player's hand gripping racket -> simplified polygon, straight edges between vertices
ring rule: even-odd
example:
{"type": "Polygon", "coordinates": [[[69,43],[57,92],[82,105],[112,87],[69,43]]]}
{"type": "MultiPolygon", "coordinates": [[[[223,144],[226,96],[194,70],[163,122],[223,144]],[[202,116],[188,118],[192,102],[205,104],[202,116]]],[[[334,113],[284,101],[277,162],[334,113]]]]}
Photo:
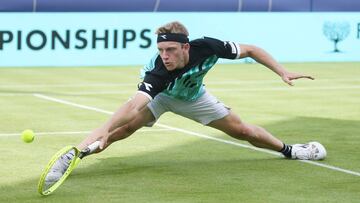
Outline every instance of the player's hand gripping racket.
{"type": "Polygon", "coordinates": [[[73,146],[67,146],[58,151],[51,159],[41,175],[38,185],[38,192],[42,195],[48,195],[55,191],[65,180],[83,157],[92,153],[99,147],[100,141],[96,141],[90,145],[85,149],[81,151],[73,146]]]}

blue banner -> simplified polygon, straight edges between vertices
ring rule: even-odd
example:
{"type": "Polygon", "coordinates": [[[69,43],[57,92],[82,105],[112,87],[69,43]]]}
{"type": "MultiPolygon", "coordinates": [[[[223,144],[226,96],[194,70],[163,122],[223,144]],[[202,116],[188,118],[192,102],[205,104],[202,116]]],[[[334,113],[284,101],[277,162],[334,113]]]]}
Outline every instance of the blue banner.
{"type": "MultiPolygon", "coordinates": [[[[227,41],[233,41],[245,44],[254,44],[268,51],[278,60],[282,62],[360,61],[360,13],[0,13],[0,67],[15,66],[107,66],[130,65],[142,65],[147,63],[157,50],[155,33],[156,28],[168,22],[176,20],[182,22],[189,30],[191,39],[207,36],[227,41]]],[[[221,62],[232,62],[226,59],[221,62]]]]}

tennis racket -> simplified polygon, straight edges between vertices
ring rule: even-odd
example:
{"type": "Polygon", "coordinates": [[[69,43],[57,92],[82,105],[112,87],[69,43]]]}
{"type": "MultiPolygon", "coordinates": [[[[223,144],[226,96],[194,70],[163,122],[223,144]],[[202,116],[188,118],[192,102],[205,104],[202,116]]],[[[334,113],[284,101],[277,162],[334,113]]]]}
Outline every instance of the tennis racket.
{"type": "Polygon", "coordinates": [[[91,144],[85,149],[81,151],[73,146],[67,146],[58,151],[51,159],[48,163],[41,175],[38,185],[38,192],[42,195],[48,195],[52,193],[63,183],[73,170],[78,164],[81,159],[87,155],[91,154],[93,152],[99,147],[100,141],[96,141],[91,144]]]}

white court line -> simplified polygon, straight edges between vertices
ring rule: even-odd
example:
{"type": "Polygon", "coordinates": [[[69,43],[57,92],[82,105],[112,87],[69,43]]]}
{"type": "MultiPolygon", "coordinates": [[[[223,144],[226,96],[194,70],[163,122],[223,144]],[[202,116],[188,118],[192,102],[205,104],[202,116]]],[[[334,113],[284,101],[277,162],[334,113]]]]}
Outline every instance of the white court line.
{"type": "MultiPolygon", "coordinates": [[[[237,146],[254,150],[279,156],[283,156],[280,153],[258,148],[243,144],[218,138],[213,137],[203,134],[194,132],[179,128],[178,128],[158,123],[154,125],[164,128],[184,133],[185,134],[191,135],[211,140],[217,141],[223,143],[237,146]]],[[[113,112],[108,111],[93,107],[78,104],[64,100],[55,98],[40,94],[34,94],[34,96],[43,99],[76,107],[103,113],[111,115],[113,112]]],[[[304,160],[300,160],[301,162],[310,164],[337,171],[357,176],[360,176],[360,173],[358,172],[353,171],[325,164],[319,162],[304,160]]]]}
{"type": "MultiPolygon", "coordinates": [[[[58,132],[35,132],[36,136],[41,135],[39,136],[46,135],[77,135],[75,134],[85,135],[91,133],[91,131],[60,131],[58,132]]],[[[150,132],[167,131],[173,131],[170,129],[141,129],[136,132],[150,132]]],[[[22,134],[20,133],[0,133],[0,137],[15,136],[19,136],[22,134]]]]}

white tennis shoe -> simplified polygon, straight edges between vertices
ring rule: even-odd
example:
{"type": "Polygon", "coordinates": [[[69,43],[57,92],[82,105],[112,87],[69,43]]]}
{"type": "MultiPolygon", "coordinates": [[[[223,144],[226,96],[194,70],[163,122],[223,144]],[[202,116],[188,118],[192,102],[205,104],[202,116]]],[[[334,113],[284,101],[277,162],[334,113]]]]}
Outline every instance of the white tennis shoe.
{"type": "Polygon", "coordinates": [[[310,142],[306,144],[296,144],[292,145],[291,157],[292,159],[311,160],[321,160],[325,158],[327,154],[326,150],[324,146],[318,142],[310,142]]]}
{"type": "Polygon", "coordinates": [[[68,168],[70,163],[74,156],[74,152],[73,150],[65,154],[59,158],[50,170],[46,177],[45,181],[46,185],[51,185],[58,181],[63,175],[68,168]]]}

